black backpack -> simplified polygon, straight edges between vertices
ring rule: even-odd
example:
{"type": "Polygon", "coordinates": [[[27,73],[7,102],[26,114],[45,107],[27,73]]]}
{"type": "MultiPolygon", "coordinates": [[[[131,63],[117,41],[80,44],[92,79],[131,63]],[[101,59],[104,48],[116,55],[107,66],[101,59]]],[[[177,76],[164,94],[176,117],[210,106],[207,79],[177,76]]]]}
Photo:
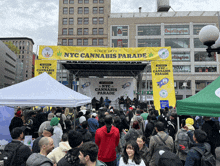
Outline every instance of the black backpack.
{"type": "Polygon", "coordinates": [[[59,122],[63,130],[64,130],[64,125],[65,127],[64,122],[62,117],[62,113],[61,112],[57,112],[55,115],[59,120],[59,122]]]}
{"type": "Polygon", "coordinates": [[[201,158],[201,166],[216,166],[216,160],[214,156],[212,155],[210,151],[211,149],[210,145],[208,143],[204,143],[206,151],[205,152],[200,149],[201,148],[196,147],[192,147],[192,149],[196,150],[199,154],[200,152],[201,158]]]}
{"type": "Polygon", "coordinates": [[[13,166],[13,163],[17,153],[17,150],[24,144],[20,142],[17,146],[13,147],[15,146],[7,146],[7,144],[4,150],[3,153],[4,166],[13,166]]]}

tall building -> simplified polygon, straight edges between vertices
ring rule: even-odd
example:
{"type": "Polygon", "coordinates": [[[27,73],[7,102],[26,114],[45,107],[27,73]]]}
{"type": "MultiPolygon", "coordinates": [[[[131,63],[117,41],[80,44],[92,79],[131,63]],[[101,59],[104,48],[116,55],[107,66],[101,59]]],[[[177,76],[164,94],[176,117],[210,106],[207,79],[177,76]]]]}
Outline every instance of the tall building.
{"type": "Polygon", "coordinates": [[[20,59],[23,64],[22,79],[22,81],[28,80],[28,79],[32,78],[32,70],[33,52],[33,47],[34,43],[32,39],[31,38],[23,37],[8,37],[6,38],[0,38],[1,41],[6,42],[11,42],[20,50],[20,54],[17,55],[17,58],[20,59]]]}

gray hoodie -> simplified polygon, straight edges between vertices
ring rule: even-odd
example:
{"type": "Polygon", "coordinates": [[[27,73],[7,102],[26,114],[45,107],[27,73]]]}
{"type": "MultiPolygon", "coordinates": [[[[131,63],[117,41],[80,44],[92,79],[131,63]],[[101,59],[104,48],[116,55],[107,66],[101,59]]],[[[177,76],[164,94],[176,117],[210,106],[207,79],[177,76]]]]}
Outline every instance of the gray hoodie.
{"type": "Polygon", "coordinates": [[[27,166],[53,166],[53,164],[50,159],[45,156],[42,155],[38,153],[33,153],[28,159],[26,163],[27,166]]]}

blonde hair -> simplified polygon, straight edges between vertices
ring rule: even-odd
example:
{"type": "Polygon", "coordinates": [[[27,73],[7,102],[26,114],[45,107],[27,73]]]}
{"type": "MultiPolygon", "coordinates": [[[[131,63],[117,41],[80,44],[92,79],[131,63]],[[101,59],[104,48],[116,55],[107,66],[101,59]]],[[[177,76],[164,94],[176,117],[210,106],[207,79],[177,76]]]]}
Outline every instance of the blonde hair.
{"type": "Polygon", "coordinates": [[[69,108],[65,108],[65,112],[64,113],[66,117],[69,113],[69,108]]]}

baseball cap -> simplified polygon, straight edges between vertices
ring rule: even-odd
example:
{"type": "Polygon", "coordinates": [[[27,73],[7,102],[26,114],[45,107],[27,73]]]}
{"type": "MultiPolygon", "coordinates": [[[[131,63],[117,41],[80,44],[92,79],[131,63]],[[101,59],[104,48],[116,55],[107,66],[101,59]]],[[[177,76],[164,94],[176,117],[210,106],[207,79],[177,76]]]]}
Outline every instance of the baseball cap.
{"type": "Polygon", "coordinates": [[[15,114],[16,116],[21,117],[22,115],[21,111],[17,111],[15,114]]]}
{"type": "Polygon", "coordinates": [[[48,116],[48,121],[52,121],[51,120],[54,116],[54,114],[53,113],[49,113],[48,116]]]}
{"type": "Polygon", "coordinates": [[[96,117],[98,115],[96,113],[92,113],[92,116],[96,117]]]}
{"type": "Polygon", "coordinates": [[[54,128],[51,126],[47,127],[46,127],[43,129],[49,132],[53,135],[54,128]]]}
{"type": "Polygon", "coordinates": [[[80,124],[82,124],[85,120],[86,122],[86,118],[83,116],[82,115],[79,119],[80,124]]]}

